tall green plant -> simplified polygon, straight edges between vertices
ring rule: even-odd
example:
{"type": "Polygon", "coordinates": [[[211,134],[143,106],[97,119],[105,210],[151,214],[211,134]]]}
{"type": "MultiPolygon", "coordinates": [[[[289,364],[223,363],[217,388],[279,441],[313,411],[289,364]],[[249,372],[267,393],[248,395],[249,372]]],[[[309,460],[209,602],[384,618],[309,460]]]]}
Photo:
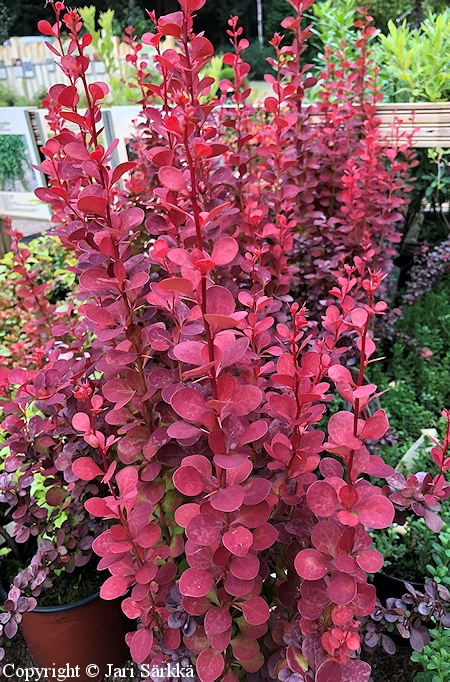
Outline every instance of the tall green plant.
{"type": "Polygon", "coordinates": [[[413,28],[408,25],[406,18],[398,28],[392,20],[388,25],[389,33],[385,36],[380,34],[380,52],[383,71],[388,80],[393,81],[395,96],[398,101],[429,101],[433,102],[447,100],[450,95],[450,8],[439,14],[428,13],[427,18],[421,23],[420,28],[413,28]]]}
{"type": "Polygon", "coordinates": [[[113,24],[115,12],[110,9],[100,13],[98,21],[101,30],[96,30],[96,6],[87,6],[79,10],[87,30],[92,36],[92,45],[95,53],[98,57],[105,65],[105,70],[108,75],[113,75],[117,70],[117,62],[114,53],[113,30],[113,24]]]}
{"type": "Polygon", "coordinates": [[[323,53],[325,46],[331,47],[333,51],[338,51],[342,49],[342,45],[345,44],[345,48],[346,58],[354,59],[356,56],[356,49],[354,43],[356,33],[354,23],[361,17],[357,10],[360,5],[356,0],[325,0],[322,2],[315,3],[312,7],[315,19],[314,23],[313,32],[320,40],[323,53]]]}
{"type": "Polygon", "coordinates": [[[129,83],[133,80],[132,76],[133,72],[127,63],[122,69],[117,58],[114,43],[114,29],[115,11],[110,9],[101,13],[96,21],[96,6],[87,6],[78,10],[83,19],[84,25],[87,30],[92,36],[92,46],[96,57],[103,62],[108,83],[110,89],[109,100],[112,105],[122,105],[127,104],[129,99],[133,99],[135,92],[129,87],[129,83]],[[97,30],[97,23],[99,27],[97,30]]]}
{"type": "MultiPolygon", "coordinates": [[[[313,14],[312,32],[315,37],[318,50],[318,55],[314,60],[321,71],[325,63],[324,56],[326,48],[330,48],[336,56],[337,68],[346,62],[354,62],[358,57],[358,50],[356,46],[360,37],[360,28],[357,24],[362,19],[360,10],[361,4],[358,0],[324,0],[321,2],[317,2],[312,6],[313,14]]],[[[372,53],[367,65],[369,69],[377,68],[378,72],[382,71],[379,64],[380,54],[377,37],[379,31],[374,31],[368,38],[367,42],[372,53]]],[[[384,82],[383,91],[386,97],[389,91],[389,84],[384,82]]]]}

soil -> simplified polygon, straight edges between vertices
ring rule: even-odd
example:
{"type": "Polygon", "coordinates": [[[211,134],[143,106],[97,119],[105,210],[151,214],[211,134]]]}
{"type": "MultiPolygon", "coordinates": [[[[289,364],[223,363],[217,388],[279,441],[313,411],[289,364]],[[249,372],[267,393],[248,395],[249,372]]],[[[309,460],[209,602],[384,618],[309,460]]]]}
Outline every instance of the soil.
{"type": "Polygon", "coordinates": [[[413,682],[414,678],[417,673],[422,671],[422,666],[410,660],[412,650],[408,642],[399,642],[395,655],[390,655],[380,648],[372,654],[363,654],[362,658],[372,666],[372,678],[373,682],[413,682]]]}
{"type": "Polygon", "coordinates": [[[64,571],[58,576],[52,576],[52,588],[44,590],[37,600],[39,606],[56,606],[68,604],[87,598],[99,592],[101,586],[105,580],[105,575],[96,569],[96,561],[91,561],[86,566],[75,569],[71,574],[64,571]]]}
{"type": "MultiPolygon", "coordinates": [[[[58,606],[73,603],[91,596],[99,592],[101,586],[105,579],[105,575],[96,569],[96,560],[90,562],[85,566],[77,568],[70,574],[63,570],[59,575],[51,574],[52,586],[50,589],[44,589],[37,599],[39,607],[58,606]]],[[[5,585],[11,584],[17,572],[17,568],[11,566],[4,562],[5,568],[3,573],[5,577],[2,581],[5,585]]]]}

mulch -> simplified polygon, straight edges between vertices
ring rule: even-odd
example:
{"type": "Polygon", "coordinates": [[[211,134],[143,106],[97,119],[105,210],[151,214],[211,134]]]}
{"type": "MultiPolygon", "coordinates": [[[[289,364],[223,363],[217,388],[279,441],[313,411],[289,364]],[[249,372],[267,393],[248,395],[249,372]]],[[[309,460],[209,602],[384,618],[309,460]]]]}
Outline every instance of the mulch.
{"type": "Polygon", "coordinates": [[[373,682],[413,682],[416,674],[422,670],[422,666],[410,660],[412,650],[408,642],[401,642],[397,644],[397,652],[393,655],[389,655],[381,649],[376,650],[372,655],[366,654],[362,656],[366,662],[370,663],[372,670],[372,678],[373,682]]]}

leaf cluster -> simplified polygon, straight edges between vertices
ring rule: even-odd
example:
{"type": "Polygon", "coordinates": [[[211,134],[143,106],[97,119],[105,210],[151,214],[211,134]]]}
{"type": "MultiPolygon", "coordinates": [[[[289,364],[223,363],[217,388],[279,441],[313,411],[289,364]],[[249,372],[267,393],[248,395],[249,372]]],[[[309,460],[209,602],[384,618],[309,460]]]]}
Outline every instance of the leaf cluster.
{"type": "Polygon", "coordinates": [[[380,35],[380,46],[384,72],[388,80],[394,82],[394,96],[397,101],[429,101],[434,102],[447,100],[450,84],[450,60],[449,56],[450,38],[450,9],[446,8],[440,15],[430,12],[418,28],[411,28],[405,19],[399,27],[392,20],[388,24],[388,35],[380,35]]]}
{"type": "Polygon", "coordinates": [[[423,648],[422,652],[413,652],[411,660],[422,664],[424,671],[415,675],[414,682],[444,682],[450,678],[450,630],[441,626],[430,632],[431,638],[430,642],[423,648]]]}

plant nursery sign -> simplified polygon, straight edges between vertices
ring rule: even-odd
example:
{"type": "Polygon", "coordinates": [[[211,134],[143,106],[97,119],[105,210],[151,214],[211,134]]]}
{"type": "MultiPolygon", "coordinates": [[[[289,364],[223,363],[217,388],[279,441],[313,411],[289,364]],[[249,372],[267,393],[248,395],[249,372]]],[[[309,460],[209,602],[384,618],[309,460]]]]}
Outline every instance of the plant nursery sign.
{"type": "Polygon", "coordinates": [[[35,76],[35,72],[33,63],[32,59],[28,58],[24,58],[22,59],[22,63],[23,73],[25,78],[34,78],[35,76]]]}
{"type": "MultiPolygon", "coordinates": [[[[55,135],[50,128],[48,121],[46,117],[49,112],[45,109],[35,109],[33,112],[36,118],[41,138],[45,143],[55,135]]],[[[114,131],[112,127],[111,115],[109,109],[105,109],[102,111],[104,131],[99,138],[99,142],[106,148],[110,145],[114,138],[114,131]]],[[[77,124],[66,120],[64,127],[67,130],[72,131],[75,135],[79,134],[79,128],[77,124]]]]}
{"type": "Polygon", "coordinates": [[[34,190],[45,183],[40,173],[31,166],[39,164],[39,158],[26,107],[5,107],[0,109],[0,216],[31,218],[47,220],[51,217],[48,206],[40,202],[34,194],[34,190]]]}

